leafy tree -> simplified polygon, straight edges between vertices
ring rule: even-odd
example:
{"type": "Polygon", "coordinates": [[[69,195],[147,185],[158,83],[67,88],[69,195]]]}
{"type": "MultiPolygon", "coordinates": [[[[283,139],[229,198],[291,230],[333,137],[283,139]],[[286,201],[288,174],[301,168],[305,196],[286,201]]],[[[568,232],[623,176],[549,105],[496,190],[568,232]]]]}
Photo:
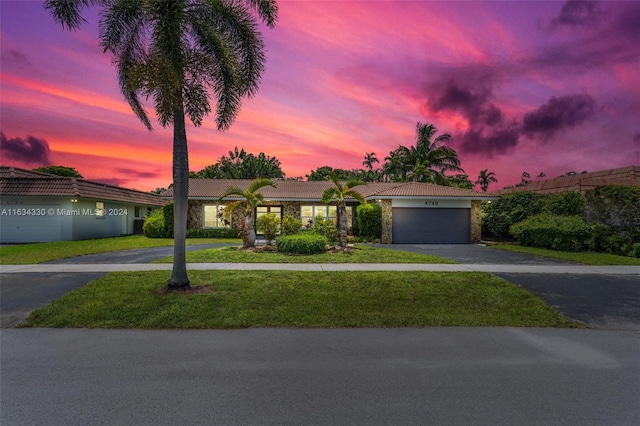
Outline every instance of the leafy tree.
{"type": "Polygon", "coordinates": [[[78,178],[82,179],[83,177],[75,168],[58,165],[59,166],[50,166],[37,168],[33,169],[33,171],[42,173],[46,173],[61,176],[78,178]]]}
{"type": "Polygon", "coordinates": [[[481,170],[477,180],[476,179],[475,184],[480,186],[483,192],[487,192],[488,188],[491,183],[497,183],[498,181],[494,172],[487,169],[483,169],[485,170],[481,170]]]}
{"type": "Polygon", "coordinates": [[[364,180],[361,177],[360,171],[350,171],[342,169],[334,169],[329,166],[323,166],[316,169],[317,170],[312,170],[310,174],[306,175],[307,181],[320,181],[331,180],[330,176],[333,172],[340,180],[364,180]]]}
{"type": "Polygon", "coordinates": [[[223,179],[245,179],[268,178],[284,178],[284,172],[282,171],[280,161],[275,157],[270,157],[261,152],[256,157],[254,154],[248,153],[243,149],[239,150],[236,146],[233,151],[229,151],[229,156],[224,155],[219,159],[217,163],[210,165],[193,174],[192,178],[223,179]]]}
{"type": "Polygon", "coordinates": [[[245,210],[245,218],[241,233],[243,241],[243,248],[255,247],[256,236],[254,222],[254,212],[257,206],[264,202],[264,196],[257,191],[266,186],[276,187],[275,182],[270,179],[264,179],[260,178],[253,181],[246,190],[233,186],[228,187],[219,198],[220,201],[229,196],[234,195],[242,198],[229,204],[225,208],[225,213],[228,221],[236,207],[244,206],[245,210]]]}
{"type": "Polygon", "coordinates": [[[346,197],[352,197],[362,204],[366,204],[366,201],[362,195],[352,188],[361,185],[366,185],[364,181],[352,180],[342,185],[337,175],[333,172],[328,175],[335,186],[326,189],[323,193],[322,198],[322,202],[329,204],[335,198],[337,205],[338,235],[338,243],[340,247],[346,247],[347,243],[348,223],[348,218],[346,210],[346,197]]]}
{"type": "Polygon", "coordinates": [[[265,60],[264,45],[254,13],[269,27],[274,27],[277,15],[276,0],[240,0],[232,2],[184,0],[45,0],[45,7],[51,11],[54,19],[68,29],[78,29],[85,20],[80,13],[82,9],[91,5],[101,5],[99,39],[103,49],[112,53],[121,91],[135,114],[150,131],[151,123],[139,96],[153,99],[156,114],[162,127],[173,125],[173,173],[175,214],[174,227],[174,259],[172,275],[168,282],[169,290],[186,290],[190,288],[186,269],[185,252],[188,205],[188,157],[185,116],[197,127],[202,121],[212,110],[209,100],[211,91],[217,100],[215,114],[218,130],[227,130],[238,114],[243,96],[253,96],[257,91],[265,60]]]}

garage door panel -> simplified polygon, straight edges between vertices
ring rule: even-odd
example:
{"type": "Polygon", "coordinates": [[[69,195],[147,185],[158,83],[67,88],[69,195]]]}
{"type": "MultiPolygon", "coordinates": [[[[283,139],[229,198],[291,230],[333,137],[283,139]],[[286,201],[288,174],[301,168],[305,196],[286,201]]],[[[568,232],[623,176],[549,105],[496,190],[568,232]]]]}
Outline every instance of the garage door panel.
{"type": "Polygon", "coordinates": [[[392,234],[394,243],[413,244],[470,244],[470,209],[445,208],[437,209],[411,208],[394,208],[392,215],[392,234]]]}

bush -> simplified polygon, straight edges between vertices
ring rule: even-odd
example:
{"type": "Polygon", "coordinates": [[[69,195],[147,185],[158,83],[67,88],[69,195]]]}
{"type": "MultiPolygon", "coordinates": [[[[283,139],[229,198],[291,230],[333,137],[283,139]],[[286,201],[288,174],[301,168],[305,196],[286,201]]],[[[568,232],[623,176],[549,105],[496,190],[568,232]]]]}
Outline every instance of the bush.
{"type": "Polygon", "coordinates": [[[317,216],[314,221],[312,228],[313,232],[326,238],[327,241],[331,244],[335,244],[338,240],[338,235],[337,228],[335,223],[332,219],[321,217],[323,216],[317,216]]]}
{"type": "Polygon", "coordinates": [[[378,204],[368,204],[364,205],[362,204],[357,206],[356,210],[357,212],[357,219],[359,236],[365,239],[377,239],[381,238],[382,230],[382,207],[378,204]]]}
{"type": "Polygon", "coordinates": [[[519,240],[524,245],[566,251],[577,251],[587,247],[587,241],[591,234],[591,227],[579,216],[557,216],[545,214],[531,216],[523,221],[511,226],[510,230],[511,234],[519,240]]]}
{"type": "Polygon", "coordinates": [[[163,209],[156,209],[149,215],[145,219],[143,226],[143,235],[149,238],[165,238],[170,236],[167,235],[163,209]]]}
{"type": "Polygon", "coordinates": [[[587,221],[603,225],[609,227],[617,234],[625,240],[627,244],[631,246],[635,243],[640,242],[640,186],[601,185],[586,193],[585,217],[587,221]]]}
{"type": "Polygon", "coordinates": [[[327,239],[320,235],[312,233],[302,233],[300,234],[276,237],[276,246],[278,251],[281,252],[291,254],[314,254],[326,252],[327,239]]]}
{"type": "Polygon", "coordinates": [[[293,235],[297,234],[301,231],[302,227],[302,221],[294,216],[289,215],[285,215],[282,220],[282,235],[293,235]]]}
{"type": "Polygon", "coordinates": [[[518,192],[514,193],[501,195],[499,199],[491,203],[484,204],[483,219],[483,226],[486,232],[497,237],[506,237],[510,236],[509,230],[511,226],[526,219],[527,217],[541,213],[543,205],[542,200],[543,196],[539,194],[528,192],[518,192]]]}
{"type": "Polygon", "coordinates": [[[269,213],[259,217],[256,221],[256,225],[257,231],[263,233],[264,237],[268,244],[275,238],[278,233],[280,225],[280,217],[273,213],[269,213]]]}
{"type": "Polygon", "coordinates": [[[640,243],[634,243],[632,247],[631,254],[632,257],[640,258],[640,243]]]}
{"type": "Polygon", "coordinates": [[[187,230],[187,238],[238,238],[240,237],[238,229],[228,228],[210,228],[205,229],[201,228],[192,228],[187,230]]]}
{"type": "Polygon", "coordinates": [[[585,198],[578,192],[571,191],[569,192],[546,194],[543,199],[545,212],[546,212],[552,215],[561,216],[568,216],[583,215],[585,204],[585,198]]]}

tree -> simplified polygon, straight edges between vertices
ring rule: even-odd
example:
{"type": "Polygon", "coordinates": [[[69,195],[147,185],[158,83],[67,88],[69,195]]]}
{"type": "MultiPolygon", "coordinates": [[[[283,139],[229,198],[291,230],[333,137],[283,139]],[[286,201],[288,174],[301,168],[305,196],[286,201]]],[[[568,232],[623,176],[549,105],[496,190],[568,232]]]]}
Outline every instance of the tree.
{"type": "Polygon", "coordinates": [[[362,195],[352,188],[361,185],[366,185],[364,181],[352,180],[343,185],[335,173],[331,172],[329,176],[334,186],[326,189],[323,193],[322,198],[322,202],[329,204],[335,198],[337,206],[338,234],[339,247],[346,247],[347,243],[348,223],[348,218],[346,210],[346,197],[352,197],[362,204],[366,204],[366,201],[362,195]]]}
{"type": "Polygon", "coordinates": [[[43,167],[32,169],[32,171],[50,174],[67,177],[71,177],[78,178],[82,179],[83,177],[76,169],[72,167],[68,167],[59,165],[60,166],[51,166],[43,167]]]}
{"type": "Polygon", "coordinates": [[[252,97],[257,91],[265,60],[264,45],[254,13],[270,28],[274,27],[277,16],[276,0],[239,0],[234,2],[183,0],[45,0],[45,7],[50,10],[55,20],[70,30],[79,28],[84,21],[80,13],[83,8],[93,5],[101,6],[99,35],[101,48],[112,53],[121,91],[135,114],[148,129],[153,129],[139,96],[153,99],[156,114],[162,127],[173,125],[174,253],[173,271],[168,283],[168,290],[186,290],[190,288],[186,268],[185,250],[188,207],[188,154],[185,120],[187,116],[195,126],[201,125],[203,118],[212,111],[209,99],[212,92],[216,99],[215,119],[219,131],[228,129],[238,113],[244,96],[252,97]]]}
{"type": "Polygon", "coordinates": [[[374,163],[379,163],[379,160],[374,152],[366,152],[362,164],[367,169],[361,173],[365,179],[361,179],[369,182],[382,181],[382,175],[380,169],[374,169],[374,163]]]}
{"type": "Polygon", "coordinates": [[[475,184],[480,186],[483,192],[487,192],[488,188],[491,183],[497,183],[498,181],[494,172],[487,169],[483,169],[485,170],[481,170],[477,180],[476,179],[475,184]]]}
{"type": "Polygon", "coordinates": [[[408,148],[402,145],[395,150],[390,152],[389,156],[385,158],[385,163],[383,167],[383,172],[387,178],[393,181],[411,181],[432,183],[444,185],[451,184],[446,176],[446,172],[456,172],[463,173],[457,153],[453,148],[447,146],[452,136],[446,133],[435,137],[437,130],[432,124],[418,122],[416,126],[416,145],[408,148]]]}
{"type": "Polygon", "coordinates": [[[246,190],[233,186],[228,187],[219,198],[220,201],[229,196],[234,195],[242,198],[229,204],[225,208],[225,215],[229,221],[234,210],[240,206],[244,206],[245,210],[245,218],[241,233],[243,240],[243,248],[254,247],[256,238],[254,219],[254,212],[257,206],[264,202],[264,196],[257,191],[266,186],[276,187],[275,182],[270,179],[261,179],[263,178],[252,181],[246,190]]]}
{"type": "Polygon", "coordinates": [[[248,153],[243,149],[239,150],[236,146],[233,151],[229,151],[229,156],[222,155],[217,163],[207,166],[196,173],[191,172],[194,178],[220,179],[245,179],[268,178],[284,178],[284,172],[282,171],[280,161],[275,157],[270,157],[261,152],[256,157],[253,153],[248,153]]]}

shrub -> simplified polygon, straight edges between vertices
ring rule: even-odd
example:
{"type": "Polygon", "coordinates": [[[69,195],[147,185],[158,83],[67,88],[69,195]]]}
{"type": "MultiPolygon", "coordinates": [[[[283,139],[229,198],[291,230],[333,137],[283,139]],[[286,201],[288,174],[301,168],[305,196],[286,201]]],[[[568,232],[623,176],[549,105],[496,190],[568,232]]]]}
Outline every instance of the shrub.
{"type": "Polygon", "coordinates": [[[301,231],[302,227],[302,221],[294,216],[288,215],[284,215],[282,222],[282,235],[293,235],[297,234],[301,231]]]}
{"type": "Polygon", "coordinates": [[[640,258],[640,243],[634,243],[632,247],[631,254],[632,257],[640,258]]]}
{"type": "Polygon", "coordinates": [[[511,226],[510,230],[511,234],[519,240],[524,245],[566,251],[576,251],[585,248],[591,232],[590,226],[579,216],[557,216],[545,214],[531,216],[523,221],[511,226]]]}
{"type": "Polygon", "coordinates": [[[187,238],[238,238],[240,237],[238,229],[228,228],[192,228],[187,230],[187,238]]]}
{"type": "Polygon", "coordinates": [[[585,199],[579,192],[569,191],[571,192],[553,193],[544,195],[544,210],[551,215],[565,216],[583,215],[585,204],[585,199]]]}
{"type": "Polygon", "coordinates": [[[381,238],[382,230],[382,207],[378,204],[361,204],[356,207],[357,215],[357,219],[359,236],[366,239],[377,239],[381,238]]]}
{"type": "Polygon", "coordinates": [[[149,215],[145,219],[143,226],[143,235],[149,238],[161,238],[170,237],[167,235],[165,222],[163,209],[156,209],[149,215]]]}
{"type": "Polygon", "coordinates": [[[314,221],[312,228],[313,232],[326,238],[327,241],[331,244],[335,244],[338,240],[338,235],[337,228],[335,223],[332,219],[321,217],[323,216],[317,216],[314,221]]]}
{"type": "Polygon", "coordinates": [[[483,217],[483,225],[489,234],[499,237],[510,237],[509,230],[511,226],[526,219],[527,217],[541,213],[543,205],[542,200],[542,195],[529,192],[518,192],[514,193],[501,195],[499,199],[491,203],[484,204],[483,217]]]}
{"type": "Polygon", "coordinates": [[[302,233],[300,234],[276,237],[276,246],[278,251],[281,252],[291,254],[314,254],[326,252],[327,239],[323,236],[312,233],[302,233]]]}
{"type": "Polygon", "coordinates": [[[630,246],[634,243],[640,242],[640,186],[601,185],[586,193],[585,217],[587,221],[596,223],[610,227],[617,234],[625,240],[630,246]]]}
{"type": "Polygon", "coordinates": [[[259,217],[256,221],[256,227],[258,232],[262,232],[268,244],[275,238],[278,233],[280,225],[280,217],[273,213],[269,213],[259,217]]]}

